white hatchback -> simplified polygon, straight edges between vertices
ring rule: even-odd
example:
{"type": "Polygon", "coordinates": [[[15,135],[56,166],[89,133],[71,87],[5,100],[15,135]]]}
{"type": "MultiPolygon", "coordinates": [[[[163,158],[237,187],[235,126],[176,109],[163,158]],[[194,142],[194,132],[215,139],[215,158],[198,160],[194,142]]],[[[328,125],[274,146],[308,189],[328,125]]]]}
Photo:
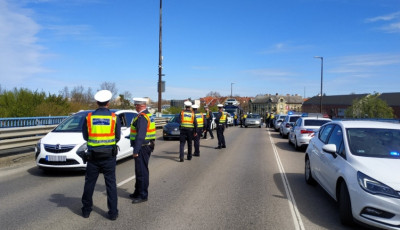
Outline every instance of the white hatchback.
{"type": "Polygon", "coordinates": [[[294,124],[291,128],[289,132],[288,137],[289,144],[293,144],[296,150],[303,148],[304,150],[307,145],[308,145],[310,140],[322,125],[331,121],[333,121],[332,120],[328,118],[314,117],[300,117],[294,124]]]}
{"type": "Polygon", "coordinates": [[[400,124],[375,121],[333,121],[322,126],[317,134],[312,138],[306,151],[305,160],[305,179],[308,184],[312,184],[316,181],[338,202],[341,223],[351,225],[353,220],[376,227],[386,229],[400,229],[400,124]]]}
{"type": "MultiPolygon", "coordinates": [[[[93,111],[81,111],[70,116],[64,120],[53,130],[39,140],[35,150],[35,157],[37,166],[42,169],[67,169],[78,168],[85,169],[86,165],[77,153],[87,150],[87,145],[82,135],[82,126],[88,113],[93,111]]],[[[130,133],[130,122],[137,116],[137,112],[132,110],[110,110],[118,116],[121,123],[121,140],[116,144],[120,147],[117,156],[117,160],[132,156],[133,150],[130,146],[130,141],[127,137],[130,133]]]]}

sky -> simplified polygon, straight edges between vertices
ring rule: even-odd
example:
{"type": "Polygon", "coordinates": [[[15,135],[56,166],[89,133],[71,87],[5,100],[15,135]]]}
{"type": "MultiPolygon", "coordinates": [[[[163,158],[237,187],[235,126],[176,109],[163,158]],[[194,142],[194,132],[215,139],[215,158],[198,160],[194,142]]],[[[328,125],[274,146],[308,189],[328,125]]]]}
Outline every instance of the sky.
{"type": "MultiPolygon", "coordinates": [[[[321,60],[315,56],[323,57],[323,93],[327,95],[370,93],[400,92],[400,0],[281,0],[277,1],[259,0],[162,0],[162,70],[166,84],[162,99],[197,99],[211,92],[217,92],[223,96],[253,97],[260,94],[287,94],[311,97],[319,94],[321,85],[321,60]]],[[[160,0],[0,0],[0,89],[26,88],[35,91],[57,94],[67,86],[69,90],[81,86],[97,91],[104,82],[114,82],[119,93],[129,92],[133,97],[149,97],[154,101],[158,101],[157,84],[158,80],[160,0]]]]}

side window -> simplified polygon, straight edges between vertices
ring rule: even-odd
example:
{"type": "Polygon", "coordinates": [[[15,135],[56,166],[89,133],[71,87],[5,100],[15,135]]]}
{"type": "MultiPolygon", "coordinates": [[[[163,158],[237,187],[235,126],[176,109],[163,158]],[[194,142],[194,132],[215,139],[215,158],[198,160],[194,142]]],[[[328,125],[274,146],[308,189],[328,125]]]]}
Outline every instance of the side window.
{"type": "Polygon", "coordinates": [[[135,113],[125,113],[126,121],[126,127],[129,127],[130,126],[133,119],[137,117],[137,114],[135,113]]]}
{"type": "Polygon", "coordinates": [[[319,134],[319,138],[323,143],[327,143],[327,139],[328,139],[330,133],[334,127],[334,125],[327,125],[324,127],[325,128],[321,130],[319,134]]]}
{"type": "Polygon", "coordinates": [[[302,120],[304,120],[300,118],[300,119],[297,120],[295,124],[297,126],[301,126],[302,120]]]}
{"type": "Polygon", "coordinates": [[[336,125],[332,132],[332,133],[329,138],[328,143],[329,144],[335,144],[337,149],[337,153],[340,154],[341,154],[340,149],[341,146],[343,141],[343,133],[341,128],[339,127],[341,126],[336,125]]]}
{"type": "Polygon", "coordinates": [[[125,127],[126,125],[126,118],[124,113],[117,115],[119,116],[120,124],[121,122],[121,127],[125,127]]]}

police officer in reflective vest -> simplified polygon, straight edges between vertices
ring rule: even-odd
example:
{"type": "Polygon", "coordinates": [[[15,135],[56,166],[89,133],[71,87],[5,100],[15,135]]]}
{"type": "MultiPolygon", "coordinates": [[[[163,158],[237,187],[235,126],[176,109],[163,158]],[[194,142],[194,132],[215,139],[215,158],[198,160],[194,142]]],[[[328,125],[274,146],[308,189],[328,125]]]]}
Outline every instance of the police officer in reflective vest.
{"type": "Polygon", "coordinates": [[[184,152],[185,142],[187,142],[188,146],[187,160],[191,160],[192,156],[192,145],[193,137],[197,135],[195,131],[197,127],[197,122],[195,118],[194,113],[191,109],[192,104],[189,100],[184,102],[185,109],[179,114],[177,123],[178,122],[180,125],[180,152],[179,159],[180,157],[180,162],[184,162],[184,152]]]}
{"type": "Polygon", "coordinates": [[[225,139],[224,136],[224,131],[226,126],[226,128],[228,127],[227,122],[227,113],[223,111],[223,105],[221,104],[216,105],[218,106],[219,111],[215,118],[215,121],[217,125],[217,133],[218,145],[215,149],[227,148],[226,147],[225,139]]]}
{"type": "Polygon", "coordinates": [[[207,122],[203,114],[204,113],[199,112],[198,110],[199,106],[197,105],[193,105],[192,108],[195,114],[195,116],[197,123],[196,135],[194,138],[194,156],[200,156],[200,149],[199,151],[200,143],[200,139],[202,135],[203,132],[206,132],[206,128],[207,122]]]}
{"type": "Polygon", "coordinates": [[[154,149],[155,145],[156,132],[156,128],[154,118],[152,114],[147,110],[146,99],[144,98],[133,98],[134,103],[136,111],[138,112],[138,116],[132,121],[131,126],[130,138],[133,149],[133,155],[135,163],[135,172],[136,180],[134,193],[130,194],[130,197],[133,198],[132,203],[139,203],[144,202],[148,200],[149,174],[149,168],[148,166],[151,153],[154,149]]]}
{"type": "Polygon", "coordinates": [[[205,108],[206,112],[206,121],[207,119],[206,128],[206,132],[204,134],[204,139],[207,139],[207,133],[209,132],[212,140],[213,138],[214,140],[214,136],[213,134],[211,124],[212,124],[213,116],[214,118],[212,111],[209,110],[208,106],[203,107],[205,108]]]}
{"type": "Polygon", "coordinates": [[[112,98],[112,93],[107,90],[101,90],[95,94],[95,100],[97,101],[98,109],[88,114],[82,128],[83,138],[87,141],[88,151],[88,155],[85,180],[84,190],[82,198],[82,214],[84,218],[88,218],[92,210],[93,202],[92,198],[95,186],[99,173],[103,172],[106,186],[107,196],[108,215],[111,220],[116,220],[118,216],[117,202],[118,204],[117,195],[116,177],[115,175],[117,148],[116,144],[120,140],[121,126],[119,119],[115,114],[108,109],[110,99],[112,98]]]}

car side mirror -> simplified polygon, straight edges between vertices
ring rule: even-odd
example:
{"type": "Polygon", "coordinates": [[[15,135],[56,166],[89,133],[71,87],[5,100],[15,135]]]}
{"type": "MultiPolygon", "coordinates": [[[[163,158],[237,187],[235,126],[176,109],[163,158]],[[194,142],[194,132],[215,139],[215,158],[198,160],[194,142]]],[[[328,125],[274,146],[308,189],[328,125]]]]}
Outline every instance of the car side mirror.
{"type": "Polygon", "coordinates": [[[335,144],[327,144],[322,147],[323,151],[324,151],[331,154],[335,157],[336,157],[336,155],[337,149],[335,144]]]}

